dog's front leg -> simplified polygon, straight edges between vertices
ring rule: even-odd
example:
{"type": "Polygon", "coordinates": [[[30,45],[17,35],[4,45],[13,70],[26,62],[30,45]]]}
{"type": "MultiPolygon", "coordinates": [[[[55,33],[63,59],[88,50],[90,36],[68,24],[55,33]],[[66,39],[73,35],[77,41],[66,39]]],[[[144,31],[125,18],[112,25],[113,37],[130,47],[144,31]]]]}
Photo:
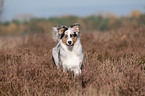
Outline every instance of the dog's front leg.
{"type": "Polygon", "coordinates": [[[56,66],[58,70],[60,66],[59,65],[59,64],[58,51],[57,46],[53,48],[52,51],[52,55],[55,66],[56,64],[56,66]]]}

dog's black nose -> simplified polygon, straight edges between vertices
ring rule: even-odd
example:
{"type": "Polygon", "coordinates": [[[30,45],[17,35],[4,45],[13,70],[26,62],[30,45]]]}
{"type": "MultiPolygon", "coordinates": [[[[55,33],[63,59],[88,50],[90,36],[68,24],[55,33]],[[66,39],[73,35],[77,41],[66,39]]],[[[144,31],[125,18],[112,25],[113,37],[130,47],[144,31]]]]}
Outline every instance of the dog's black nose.
{"type": "Polygon", "coordinates": [[[72,42],[73,41],[68,41],[68,44],[71,44],[72,42]]]}

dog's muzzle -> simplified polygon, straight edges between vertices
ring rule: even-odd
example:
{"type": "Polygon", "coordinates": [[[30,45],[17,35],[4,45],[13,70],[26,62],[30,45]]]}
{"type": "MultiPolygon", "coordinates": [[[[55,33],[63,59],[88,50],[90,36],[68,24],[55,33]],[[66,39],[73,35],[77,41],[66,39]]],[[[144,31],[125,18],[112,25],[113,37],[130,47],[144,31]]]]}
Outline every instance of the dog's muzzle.
{"type": "Polygon", "coordinates": [[[71,40],[67,40],[67,45],[70,47],[74,46],[73,45],[73,41],[71,40]]]}

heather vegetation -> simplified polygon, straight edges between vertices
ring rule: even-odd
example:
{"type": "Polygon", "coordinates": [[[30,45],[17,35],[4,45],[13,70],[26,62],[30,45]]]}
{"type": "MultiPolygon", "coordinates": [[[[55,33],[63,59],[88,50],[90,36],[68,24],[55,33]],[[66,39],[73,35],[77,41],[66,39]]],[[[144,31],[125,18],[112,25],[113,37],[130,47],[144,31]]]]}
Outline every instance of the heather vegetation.
{"type": "Polygon", "coordinates": [[[20,22],[15,20],[11,22],[5,22],[1,23],[0,28],[0,35],[1,33],[0,42],[0,96],[144,96],[145,94],[145,26],[143,22],[145,22],[145,15],[135,11],[131,13],[133,14],[138,13],[138,15],[134,15],[122,17],[108,16],[95,16],[81,17],[71,16],[57,17],[46,19],[33,19],[29,21],[20,22]],[[64,72],[60,69],[57,70],[52,60],[52,49],[57,43],[52,39],[51,30],[51,26],[56,26],[60,24],[64,24],[69,25],[75,22],[79,22],[81,25],[81,41],[84,53],[84,64],[82,70],[82,74],[78,77],[74,79],[72,72],[64,72]]]}

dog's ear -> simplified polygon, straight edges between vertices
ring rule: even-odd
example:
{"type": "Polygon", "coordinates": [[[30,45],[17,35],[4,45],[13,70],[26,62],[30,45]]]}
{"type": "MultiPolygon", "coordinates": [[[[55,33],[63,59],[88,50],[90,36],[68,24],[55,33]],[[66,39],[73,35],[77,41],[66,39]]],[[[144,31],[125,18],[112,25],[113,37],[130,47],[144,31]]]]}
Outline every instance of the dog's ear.
{"type": "Polygon", "coordinates": [[[79,23],[75,23],[73,24],[69,27],[73,28],[78,36],[79,38],[80,36],[80,24],[79,23]]]}
{"type": "Polygon", "coordinates": [[[68,30],[67,26],[61,25],[63,26],[59,26],[57,27],[58,33],[58,38],[61,39],[62,39],[63,35],[64,37],[64,33],[67,29],[68,30]]]}
{"type": "Polygon", "coordinates": [[[63,32],[68,28],[66,26],[62,25],[63,26],[59,26],[57,27],[58,33],[59,34],[63,34],[63,32]]]}
{"type": "Polygon", "coordinates": [[[57,27],[52,27],[53,33],[53,37],[54,41],[60,41],[58,40],[63,38],[62,37],[65,31],[68,30],[67,26],[61,25],[63,26],[59,26],[56,28],[57,27]]]}

